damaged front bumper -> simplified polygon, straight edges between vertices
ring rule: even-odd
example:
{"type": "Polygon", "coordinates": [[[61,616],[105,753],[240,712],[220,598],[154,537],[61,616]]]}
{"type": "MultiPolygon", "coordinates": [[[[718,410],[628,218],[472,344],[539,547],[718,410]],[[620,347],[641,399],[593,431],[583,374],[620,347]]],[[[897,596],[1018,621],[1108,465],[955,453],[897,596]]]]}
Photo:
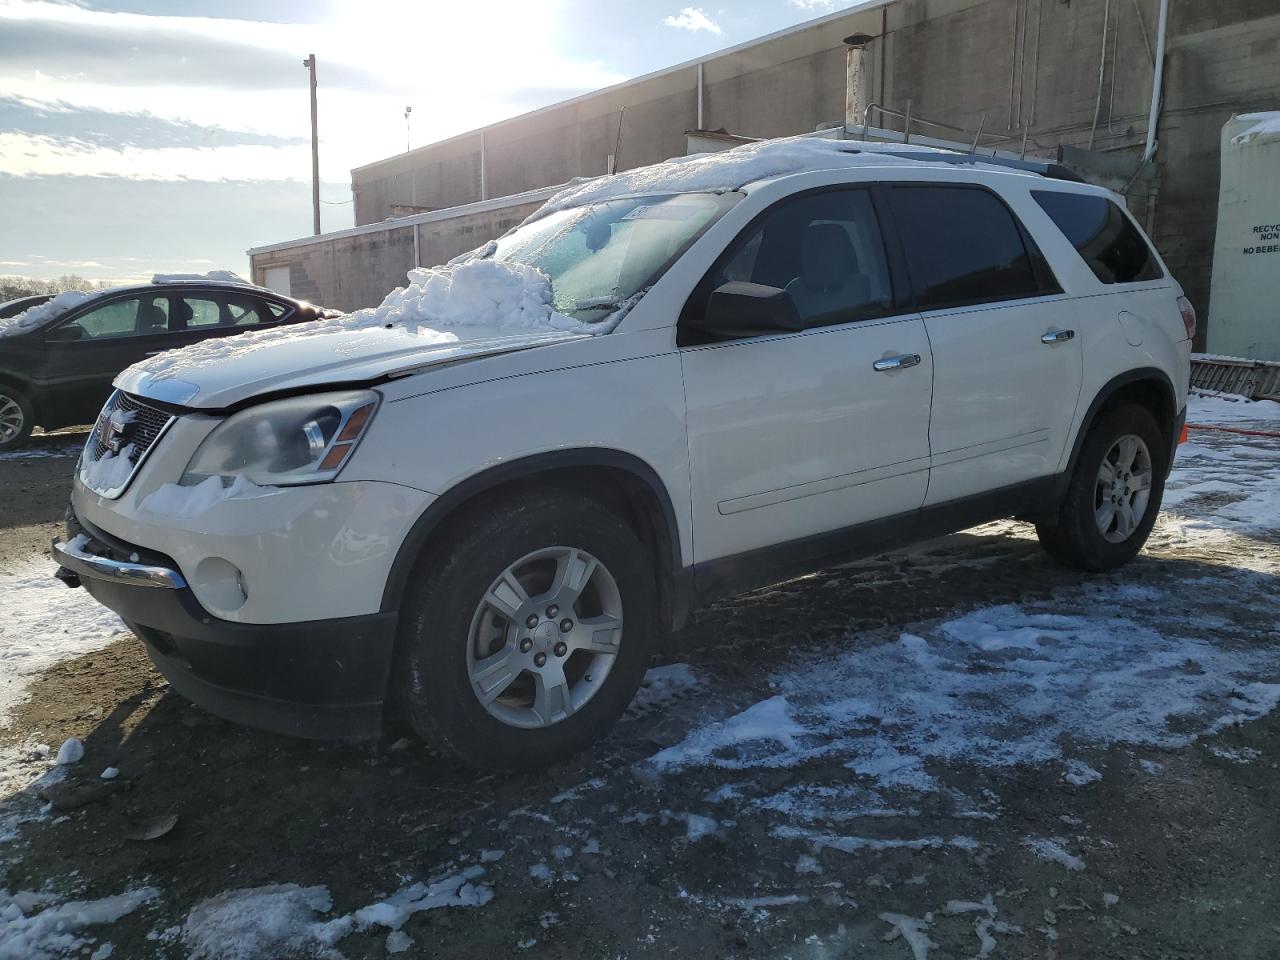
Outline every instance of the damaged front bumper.
{"type": "Polygon", "coordinates": [[[164,556],[121,542],[69,515],[67,541],[54,543],[53,554],[61,565],[58,577],[72,586],[81,585],[97,600],[117,613],[144,644],[151,660],[179,694],[226,719],[263,729],[298,736],[331,739],[367,738],[379,735],[397,625],[395,611],[328,620],[252,625],[219,619],[202,607],[175,564],[164,556]]]}

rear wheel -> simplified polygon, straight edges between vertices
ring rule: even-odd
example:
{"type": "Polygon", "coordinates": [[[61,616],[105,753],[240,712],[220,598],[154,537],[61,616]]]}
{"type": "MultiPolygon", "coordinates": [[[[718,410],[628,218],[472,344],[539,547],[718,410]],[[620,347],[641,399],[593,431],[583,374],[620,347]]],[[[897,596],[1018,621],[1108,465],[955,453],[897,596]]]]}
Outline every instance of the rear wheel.
{"type": "Polygon", "coordinates": [[[1133,405],[1116,408],[1103,416],[1085,440],[1055,525],[1037,525],[1037,533],[1045,550],[1058,561],[1088,571],[1106,571],[1126,563],[1138,553],[1146,542],[1159,511],[1167,467],[1167,446],[1152,414],[1143,407],[1133,405]]]}
{"type": "Polygon", "coordinates": [[[567,758],[604,733],[629,704],[649,663],[654,625],[655,591],[644,548],[630,527],[605,507],[591,499],[550,491],[536,491],[476,514],[442,534],[440,547],[423,559],[413,577],[403,611],[396,678],[397,698],[413,728],[425,739],[471,765],[489,769],[534,769],[567,758]]]}
{"type": "Polygon", "coordinates": [[[34,428],[33,416],[34,412],[29,402],[21,392],[0,384],[0,451],[15,449],[25,443],[34,428]]]}

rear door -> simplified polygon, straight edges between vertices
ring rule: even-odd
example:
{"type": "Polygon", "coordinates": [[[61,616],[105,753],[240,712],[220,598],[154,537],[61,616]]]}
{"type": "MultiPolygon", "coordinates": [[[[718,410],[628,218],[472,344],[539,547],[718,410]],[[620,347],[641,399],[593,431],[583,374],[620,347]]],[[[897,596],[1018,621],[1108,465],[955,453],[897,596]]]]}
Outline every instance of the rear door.
{"type": "Polygon", "coordinates": [[[921,319],[895,295],[889,260],[871,190],[839,187],[780,200],[745,229],[695,292],[681,319],[681,355],[685,385],[693,506],[694,546],[698,563],[811,537],[877,519],[917,511],[926,492],[928,460],[928,421],[932,375],[929,347],[921,319]],[[728,281],[747,281],[787,290],[808,329],[727,340],[689,335],[693,313],[704,309],[710,291],[728,281]]]}
{"type": "Polygon", "coordinates": [[[892,202],[934,361],[933,403],[930,424],[931,470],[926,505],[946,502],[1053,474],[1068,439],[1082,380],[1081,339],[1076,334],[1075,304],[1064,295],[1036,246],[1003,199],[984,187],[956,184],[911,184],[892,187],[892,202]]]}
{"type": "Polygon", "coordinates": [[[171,294],[171,308],[173,336],[166,349],[182,347],[208,339],[235,335],[253,330],[276,326],[285,320],[292,309],[249,293],[229,290],[183,292],[171,294]]]}

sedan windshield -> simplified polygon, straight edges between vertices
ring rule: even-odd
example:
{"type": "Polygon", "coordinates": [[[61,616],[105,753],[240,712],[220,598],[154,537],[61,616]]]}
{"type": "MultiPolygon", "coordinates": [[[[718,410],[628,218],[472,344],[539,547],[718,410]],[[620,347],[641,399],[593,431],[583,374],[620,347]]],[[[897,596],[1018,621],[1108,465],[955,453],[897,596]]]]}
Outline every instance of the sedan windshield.
{"type": "Polygon", "coordinates": [[[622,198],[559,211],[522,226],[497,240],[491,255],[495,260],[523,263],[536,267],[551,279],[554,310],[583,322],[601,322],[655,282],[676,257],[742,196],[738,194],[693,193],[689,194],[622,198]]]}

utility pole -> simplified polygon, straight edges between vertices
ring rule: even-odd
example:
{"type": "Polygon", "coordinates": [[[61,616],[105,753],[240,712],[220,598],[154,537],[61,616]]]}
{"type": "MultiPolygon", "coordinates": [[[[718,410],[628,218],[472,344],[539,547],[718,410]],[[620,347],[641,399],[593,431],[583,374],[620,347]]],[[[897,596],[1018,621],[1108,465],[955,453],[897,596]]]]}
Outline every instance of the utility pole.
{"type": "Polygon", "coordinates": [[[404,116],[406,124],[406,152],[409,152],[410,148],[410,119],[412,112],[412,106],[406,106],[404,112],[404,116]]]}
{"type": "Polygon", "coordinates": [[[312,194],[313,216],[313,233],[318,236],[321,232],[319,184],[318,123],[316,64],[316,54],[312,53],[302,64],[309,69],[312,143],[312,194]]]}

